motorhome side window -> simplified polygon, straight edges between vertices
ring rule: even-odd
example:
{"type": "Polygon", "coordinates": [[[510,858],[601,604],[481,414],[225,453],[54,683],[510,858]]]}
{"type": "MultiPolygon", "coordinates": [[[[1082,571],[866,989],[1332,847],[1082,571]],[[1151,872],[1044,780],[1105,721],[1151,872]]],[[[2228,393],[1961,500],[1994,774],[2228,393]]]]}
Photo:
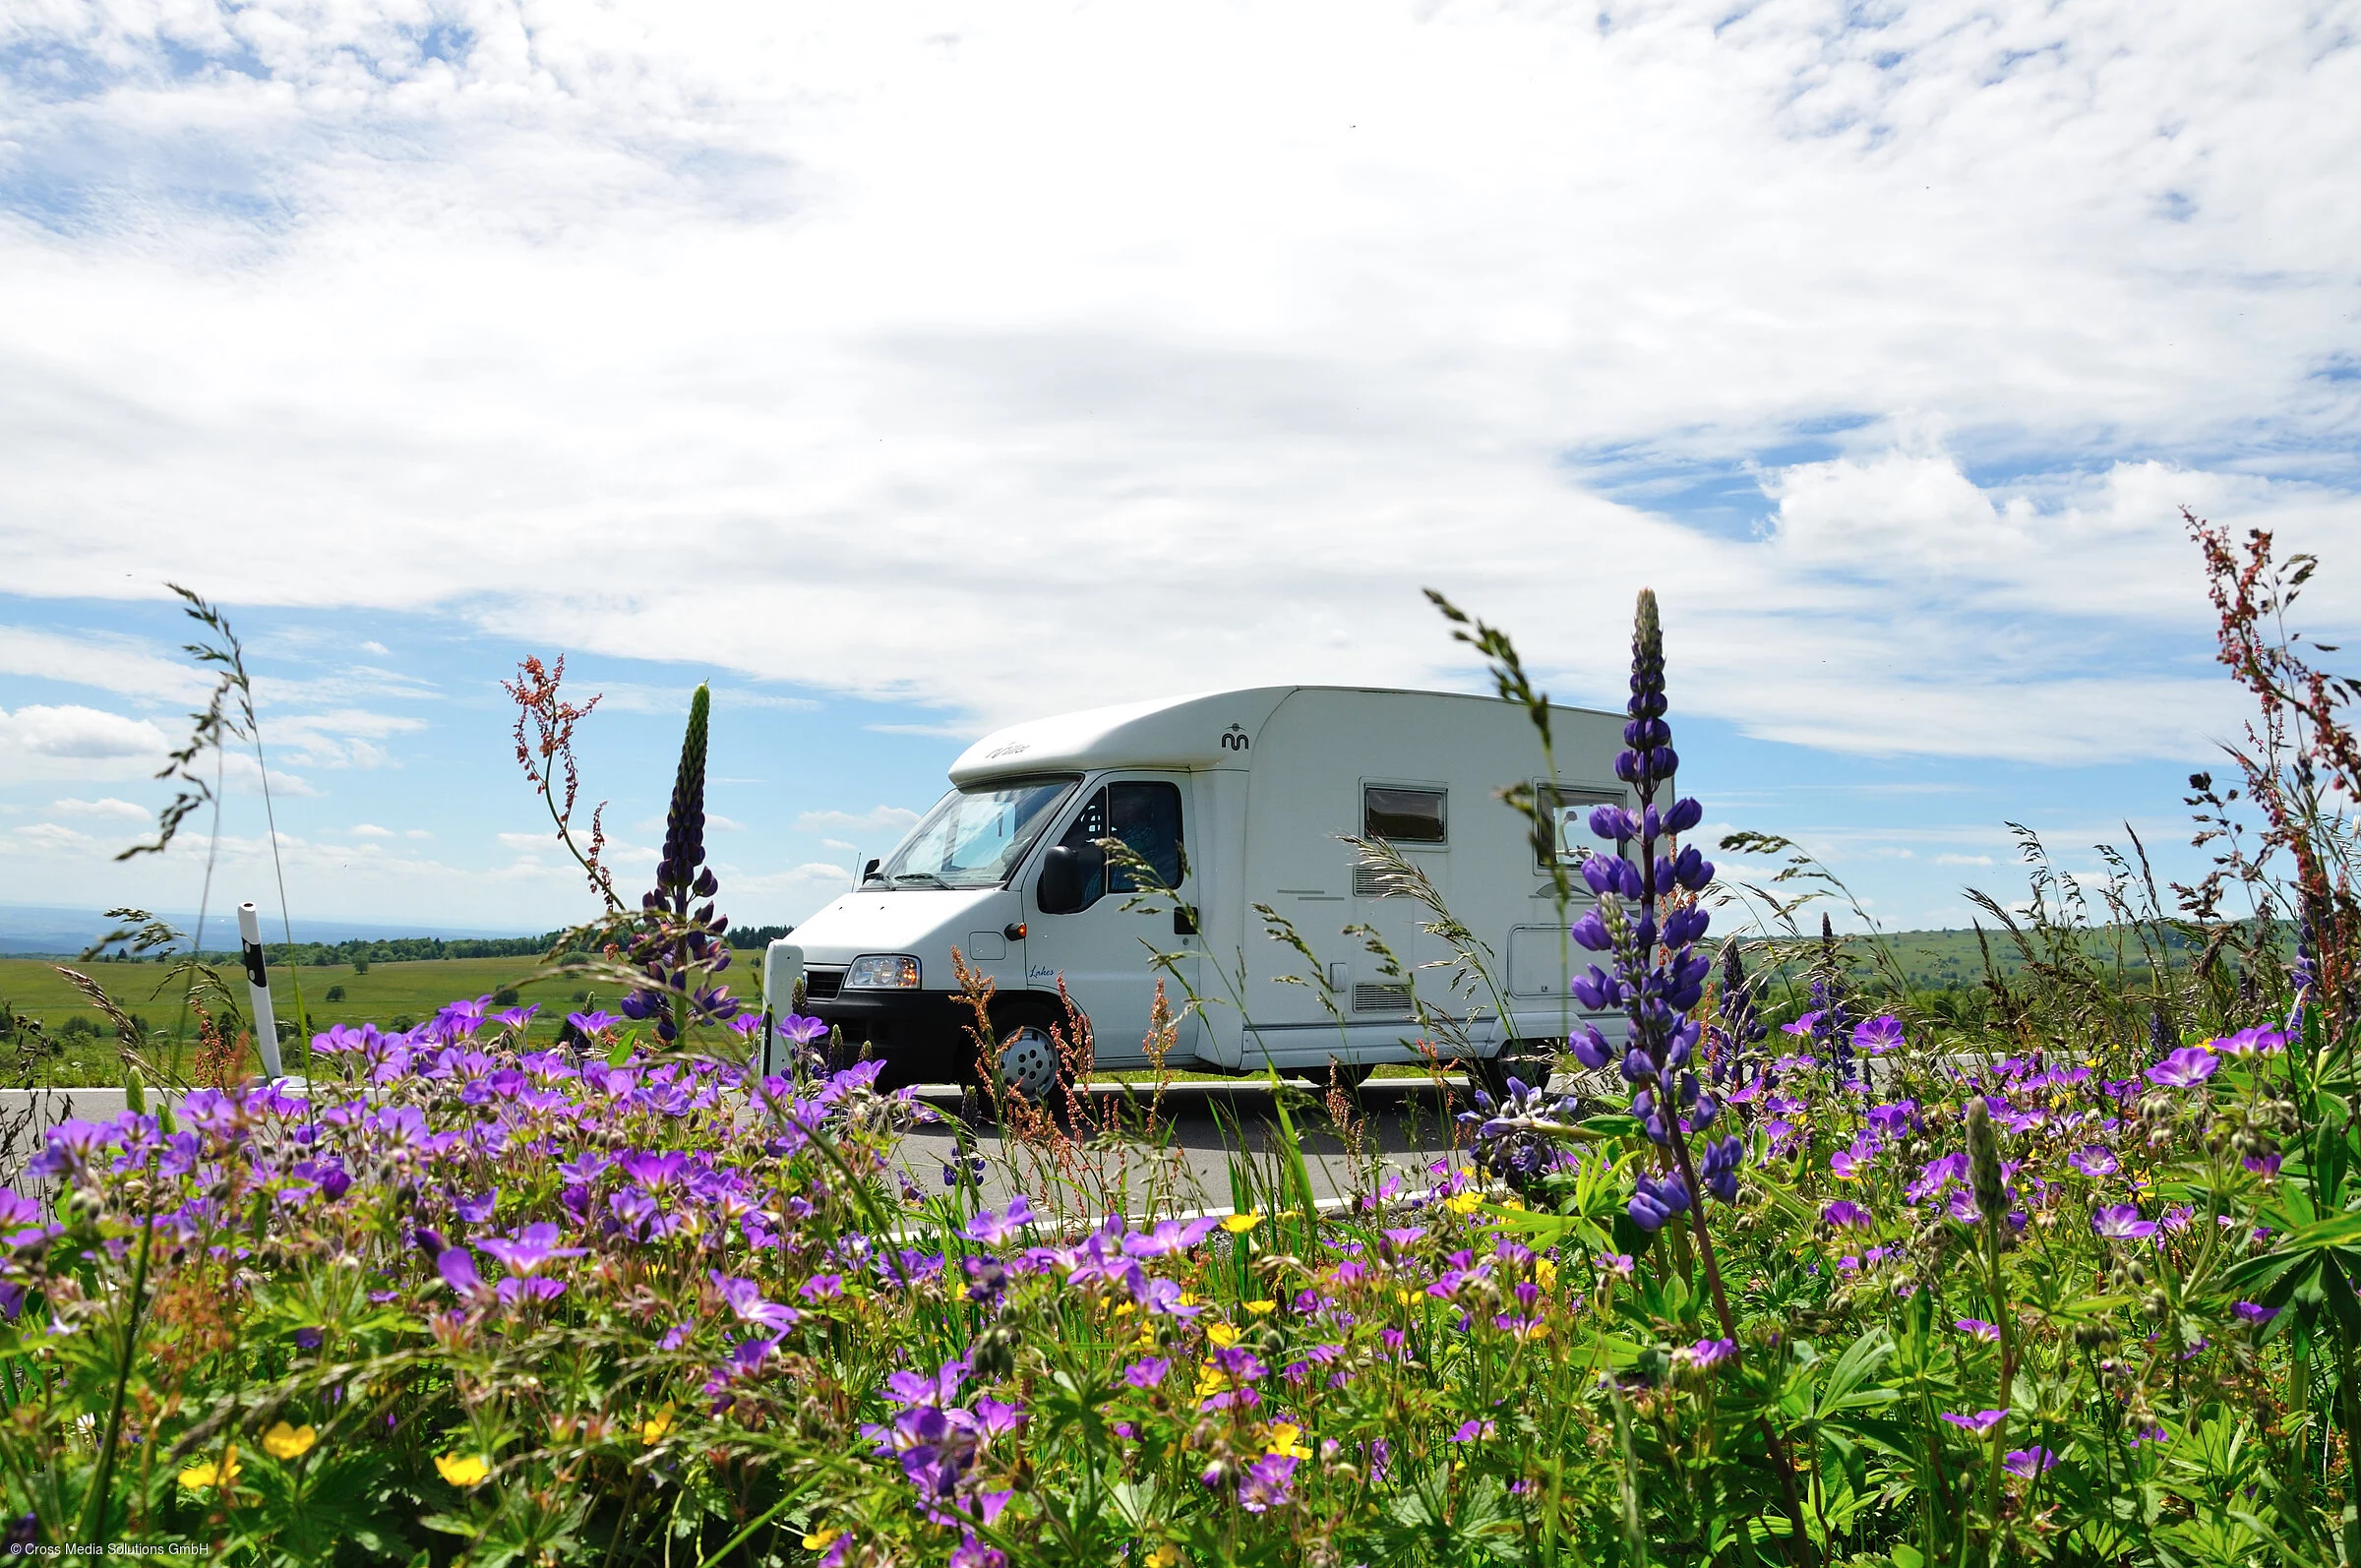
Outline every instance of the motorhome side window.
{"type": "MultiPolygon", "coordinates": [[[[1152,869],[1158,881],[1167,888],[1180,885],[1181,871],[1182,824],[1180,791],[1174,783],[1157,781],[1118,781],[1096,791],[1084,805],[1060,841],[1062,847],[1079,849],[1109,838],[1118,838],[1152,869]]],[[[1106,894],[1135,892],[1137,879],[1127,868],[1110,863],[1101,871],[1093,869],[1083,880],[1080,908],[1087,908],[1106,894]]]]}
{"type": "Polygon", "coordinates": [[[1446,790],[1396,786],[1363,785],[1362,836],[1402,844],[1442,844],[1446,842],[1446,790]]]}
{"type": "Polygon", "coordinates": [[[1535,824],[1534,843],[1536,871],[1546,871],[1555,860],[1577,867],[1591,854],[1606,847],[1591,833],[1589,814],[1598,805],[1624,805],[1626,798],[1622,791],[1535,782],[1535,799],[1545,807],[1544,818],[1535,824]]]}

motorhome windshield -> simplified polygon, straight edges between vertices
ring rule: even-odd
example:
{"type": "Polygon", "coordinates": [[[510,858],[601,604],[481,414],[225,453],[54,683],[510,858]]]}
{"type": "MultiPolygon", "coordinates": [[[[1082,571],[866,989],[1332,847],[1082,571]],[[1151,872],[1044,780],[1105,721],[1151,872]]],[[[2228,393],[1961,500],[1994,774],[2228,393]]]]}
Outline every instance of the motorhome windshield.
{"type": "Polygon", "coordinates": [[[1078,781],[1070,778],[981,785],[949,792],[923,819],[904,844],[871,880],[902,888],[973,888],[997,885],[1005,881],[1078,781]]]}

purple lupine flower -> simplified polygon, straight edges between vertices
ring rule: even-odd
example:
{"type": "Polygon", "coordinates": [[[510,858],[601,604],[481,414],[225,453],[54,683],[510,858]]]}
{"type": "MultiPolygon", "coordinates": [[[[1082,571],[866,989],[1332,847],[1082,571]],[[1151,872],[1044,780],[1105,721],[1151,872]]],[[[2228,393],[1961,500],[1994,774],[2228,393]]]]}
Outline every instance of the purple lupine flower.
{"type": "Polygon", "coordinates": [[[1672,1215],[1686,1212],[1691,1204],[1691,1198],[1680,1176],[1675,1173],[1659,1181],[1643,1174],[1636,1178],[1634,1195],[1627,1204],[1627,1210],[1634,1222],[1646,1231],[1659,1231],[1672,1215]]]}
{"type": "Polygon", "coordinates": [[[2090,1145],[2069,1156],[2068,1163],[2072,1168],[2086,1176],[2096,1178],[2111,1175],[2120,1169],[2120,1163],[2114,1152],[2102,1145],[2090,1145]]]}
{"type": "Polygon", "coordinates": [[[1724,1204],[1734,1204],[1737,1194],[1737,1170],[1742,1154],[1742,1145],[1738,1136],[1732,1135],[1706,1145],[1699,1168],[1699,1179],[1706,1192],[1724,1204]]]}
{"type": "Polygon", "coordinates": [[[2103,1207],[2094,1212],[2092,1222],[2093,1231],[2100,1236],[2112,1239],[2144,1239],[2154,1235],[2159,1228],[2156,1223],[2141,1219],[2137,1208],[2129,1203],[2103,1207]]]}
{"type": "Polygon", "coordinates": [[[2052,1451],[2037,1445],[2030,1448],[2008,1452],[2003,1459],[2003,1469],[2015,1476],[2029,1478],[2051,1468],[2056,1464],[2058,1456],[2052,1451]]]}
{"type": "Polygon", "coordinates": [[[1981,1435],[1988,1431],[2007,1417],[2008,1409],[1986,1409],[1972,1415],[1965,1415],[1945,1412],[1939,1417],[1942,1420],[1981,1435]]]}
{"type": "Polygon", "coordinates": [[[2170,1088],[2193,1088],[2202,1084],[2217,1070],[2220,1060],[2213,1053],[2201,1046],[2183,1048],[2173,1052],[2162,1061],[2147,1069],[2145,1075],[2151,1083],[2170,1088]]]}

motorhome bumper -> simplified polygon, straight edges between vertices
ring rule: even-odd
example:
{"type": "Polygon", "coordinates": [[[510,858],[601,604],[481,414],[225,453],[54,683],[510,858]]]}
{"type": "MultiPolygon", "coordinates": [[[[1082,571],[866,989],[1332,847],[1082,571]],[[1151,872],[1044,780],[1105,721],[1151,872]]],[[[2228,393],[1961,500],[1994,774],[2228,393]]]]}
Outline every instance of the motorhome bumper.
{"type": "Polygon", "coordinates": [[[960,994],[944,992],[876,992],[847,990],[828,999],[808,1001],[811,1014],[841,1030],[848,1047],[868,1046],[868,1055],[888,1064],[882,1080],[887,1087],[917,1082],[957,1082],[973,1070],[974,1044],[966,1031],[974,1022],[974,1012],[960,994]]]}

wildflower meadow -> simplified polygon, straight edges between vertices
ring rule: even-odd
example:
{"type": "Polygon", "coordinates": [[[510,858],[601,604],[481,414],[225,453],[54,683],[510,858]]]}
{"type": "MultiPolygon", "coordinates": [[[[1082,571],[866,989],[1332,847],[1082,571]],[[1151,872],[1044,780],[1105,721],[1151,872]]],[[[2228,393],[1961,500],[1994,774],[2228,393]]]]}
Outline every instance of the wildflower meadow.
{"type": "MultiPolygon", "coordinates": [[[[1239,1155],[1219,1203],[1060,1179],[1043,1150],[1085,1139],[1070,1117],[1000,1095],[1007,1180],[986,1183],[978,1155],[912,1176],[895,1150],[936,1110],[733,970],[703,841],[704,695],[690,713],[660,868],[637,904],[617,891],[596,824],[579,832],[562,666],[519,673],[517,757],[603,912],[560,945],[617,1003],[528,1043],[531,1009],[458,998],[413,1028],[343,1024],[311,1035],[298,1082],[247,1078],[232,986],[193,959],[179,971],[218,1049],[184,1061],[123,1020],[128,1111],[55,1125],[0,1197],[0,1522],[12,1552],[129,1543],[265,1563],[1011,1565],[1359,1564],[2361,1564],[2361,1130],[2354,1125],[2361,911],[2350,884],[2361,746],[2344,718],[2355,690],[2280,630],[2312,565],[2191,519],[2219,613],[2222,661],[2255,703],[2223,777],[2190,781],[2207,876],[2160,889],[2136,843],[2098,893],[2049,880],[1988,929],[2028,963],[1968,995],[1919,993],[1818,918],[1840,888],[1790,845],[1749,834],[1702,845],[1673,739],[1678,661],[1649,594],[1637,607],[1621,774],[1635,803],[1591,814],[1598,845],[1560,883],[1587,1027],[1521,1077],[1455,1090],[1450,1153],[1413,1181],[1380,1172],[1343,1202],[1314,1200],[1297,1128],[1350,1116],[1350,1092],[1281,1097],[1275,1149],[1239,1155]],[[1709,856],[1742,852],[1786,869],[1754,889],[1722,876],[1709,856]],[[766,1032],[790,1070],[761,1072],[766,1032]]],[[[1546,713],[1504,634],[1460,619],[1508,699],[1546,713]]],[[[209,743],[252,728],[232,638],[209,743]]],[[[180,817],[205,805],[192,750],[180,817]]],[[[167,941],[139,917],[122,941],[167,941]]]]}

